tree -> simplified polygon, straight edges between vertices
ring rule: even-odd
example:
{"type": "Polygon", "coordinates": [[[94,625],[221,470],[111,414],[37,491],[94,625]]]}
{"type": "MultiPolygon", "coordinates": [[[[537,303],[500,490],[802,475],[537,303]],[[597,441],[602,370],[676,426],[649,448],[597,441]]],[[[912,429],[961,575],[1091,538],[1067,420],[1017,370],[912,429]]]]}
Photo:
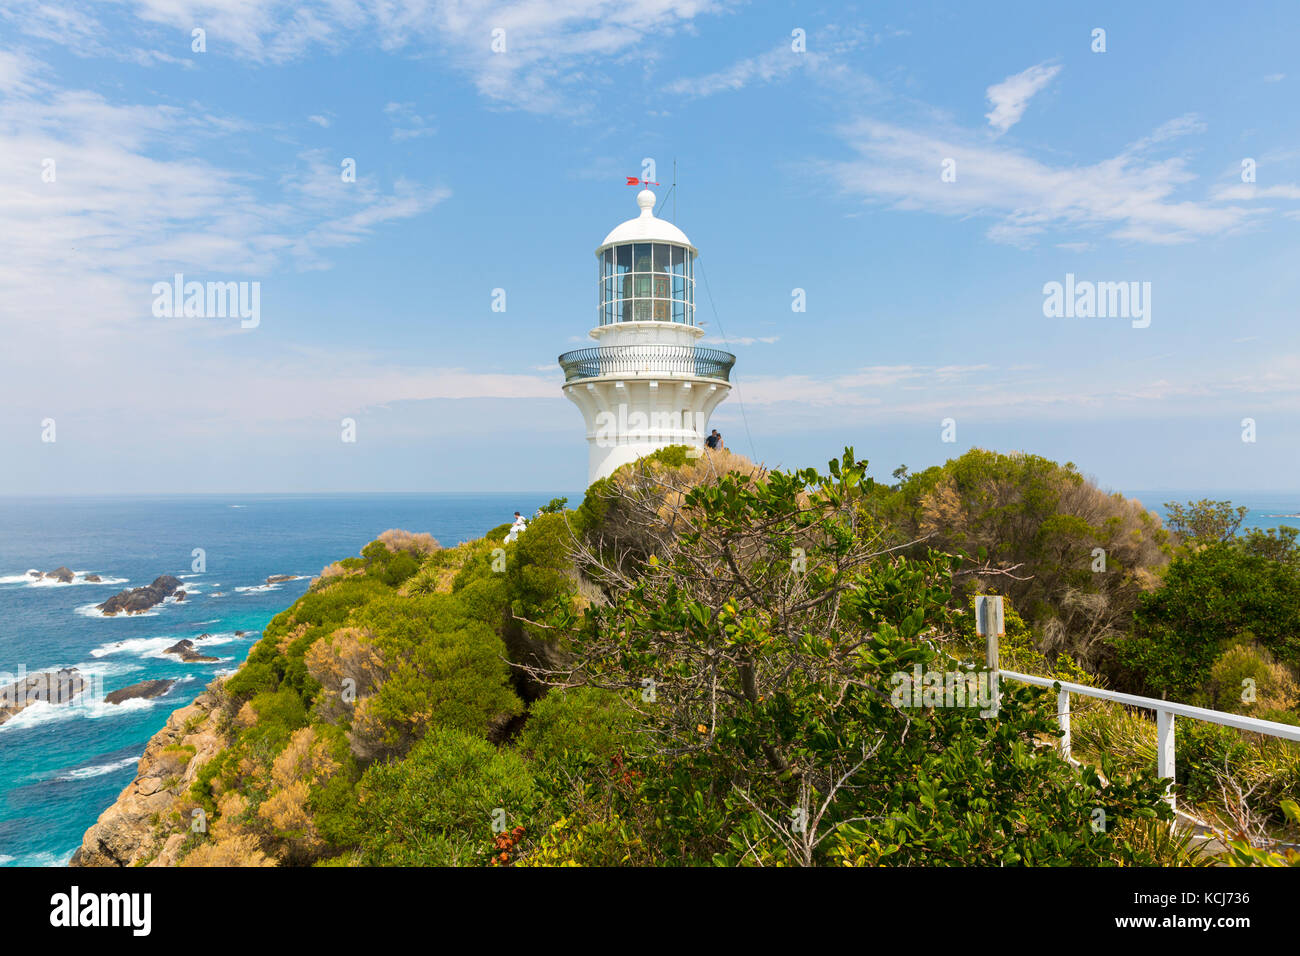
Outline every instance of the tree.
{"type": "Polygon", "coordinates": [[[1230,501],[1214,501],[1207,498],[1184,505],[1176,502],[1165,502],[1168,526],[1187,543],[1205,544],[1229,541],[1235,537],[1239,528],[1248,512],[1248,508],[1244,506],[1233,507],[1230,501]]]}
{"type": "Polygon", "coordinates": [[[934,553],[903,557],[918,542],[901,540],[875,517],[876,487],[850,449],[822,475],[815,470],[719,475],[682,494],[652,468],[634,469],[600,491],[610,499],[600,511],[639,529],[640,558],[575,537],[573,556],[582,574],[605,585],[610,603],[587,608],[581,621],[562,614],[550,623],[565,635],[574,660],[561,672],[544,675],[557,685],[636,689],[650,745],[643,791],[680,862],[788,863],[863,862],[1088,862],[1132,855],[1112,831],[1090,826],[1092,811],[1101,806],[1112,821],[1167,818],[1159,784],[1149,779],[1102,784],[1094,771],[1078,771],[1036,738],[1056,733],[1052,695],[1027,688],[1007,689],[999,718],[981,716],[981,704],[964,699],[949,706],[898,704],[891,691],[916,668],[946,675],[978,676],[946,653],[958,636],[950,605],[956,556],[934,553]]]}
{"type": "Polygon", "coordinates": [[[1158,518],[1136,501],[1105,492],[1084,478],[1072,464],[1061,465],[1040,456],[973,449],[958,458],[908,478],[888,501],[888,512],[895,517],[902,534],[925,538],[925,546],[970,556],[963,565],[966,595],[995,589],[1011,598],[1039,637],[1040,648],[1051,658],[1066,652],[1094,672],[1103,668],[1111,649],[1107,639],[1126,632],[1139,596],[1157,585],[1156,570],[1168,562],[1166,536],[1158,518]]]}
{"type": "Polygon", "coordinates": [[[1237,543],[1220,541],[1202,545],[1196,550],[1181,555],[1169,566],[1162,588],[1142,597],[1134,616],[1132,633],[1114,639],[1120,681],[1135,691],[1189,703],[1201,701],[1214,663],[1229,645],[1245,635],[1262,645],[1278,660],[1292,667],[1300,666],[1300,568],[1253,553],[1237,543]]]}

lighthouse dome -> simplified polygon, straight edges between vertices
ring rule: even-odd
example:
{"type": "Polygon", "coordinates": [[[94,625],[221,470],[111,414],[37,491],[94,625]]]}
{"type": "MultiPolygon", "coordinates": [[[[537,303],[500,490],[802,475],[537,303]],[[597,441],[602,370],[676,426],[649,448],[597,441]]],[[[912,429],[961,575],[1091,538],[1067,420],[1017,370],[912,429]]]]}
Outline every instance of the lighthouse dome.
{"type": "Polygon", "coordinates": [[[635,198],[641,210],[640,215],[624,222],[611,231],[598,248],[602,249],[614,243],[657,241],[683,245],[695,250],[687,236],[673,223],[657,218],[653,213],[656,197],[650,189],[642,189],[635,198]]]}

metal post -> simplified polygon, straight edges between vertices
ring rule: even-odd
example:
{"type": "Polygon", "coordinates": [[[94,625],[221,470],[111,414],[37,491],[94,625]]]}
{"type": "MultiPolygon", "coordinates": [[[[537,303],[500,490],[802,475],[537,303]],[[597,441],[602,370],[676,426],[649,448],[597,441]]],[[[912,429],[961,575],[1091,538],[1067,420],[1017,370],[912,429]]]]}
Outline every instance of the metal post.
{"type": "Polygon", "coordinates": [[[990,694],[992,699],[991,716],[999,716],[1000,709],[999,637],[1005,633],[1002,600],[1000,596],[992,595],[975,597],[976,634],[986,637],[986,666],[989,670],[990,694]]]}
{"type": "Polygon", "coordinates": [[[999,635],[995,632],[991,632],[986,637],[986,664],[990,672],[990,686],[992,702],[992,712],[994,716],[998,716],[1000,709],[999,641],[999,635]]]}
{"type": "Polygon", "coordinates": [[[1062,755],[1067,761],[1071,758],[1072,751],[1071,734],[1071,720],[1069,694],[1067,690],[1063,689],[1058,692],[1057,704],[1058,708],[1058,721],[1063,734],[1060,747],[1062,755]]]}
{"type": "Polygon", "coordinates": [[[1157,709],[1157,742],[1158,776],[1169,780],[1169,790],[1165,799],[1175,809],[1175,797],[1172,790],[1175,779],[1175,739],[1174,716],[1171,712],[1157,709]]]}

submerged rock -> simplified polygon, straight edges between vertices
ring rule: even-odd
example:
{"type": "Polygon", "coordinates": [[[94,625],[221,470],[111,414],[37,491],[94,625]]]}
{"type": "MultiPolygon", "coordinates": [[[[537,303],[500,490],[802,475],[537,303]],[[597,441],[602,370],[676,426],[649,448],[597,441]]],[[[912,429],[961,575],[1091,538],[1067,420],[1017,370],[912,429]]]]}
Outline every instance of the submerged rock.
{"type": "Polygon", "coordinates": [[[170,575],[160,575],[150,585],[122,591],[95,607],[107,616],[123,613],[132,614],[143,613],[173,594],[181,587],[181,581],[170,575]]]}
{"type": "Polygon", "coordinates": [[[176,679],[160,679],[141,682],[105,695],[104,702],[110,704],[119,704],[130,699],[152,699],[163,695],[176,683],[176,679]]]}
{"type": "Polygon", "coordinates": [[[86,687],[86,681],[75,667],[31,675],[0,689],[0,724],[4,723],[38,701],[59,704],[71,703],[86,687]]]}
{"type": "MultiPolygon", "coordinates": [[[[194,642],[188,639],[184,639],[176,644],[164,650],[163,653],[178,655],[182,661],[187,663],[196,662],[217,662],[218,658],[201,654],[196,651],[194,642]]],[[[200,638],[211,636],[204,633],[200,638]]]]}

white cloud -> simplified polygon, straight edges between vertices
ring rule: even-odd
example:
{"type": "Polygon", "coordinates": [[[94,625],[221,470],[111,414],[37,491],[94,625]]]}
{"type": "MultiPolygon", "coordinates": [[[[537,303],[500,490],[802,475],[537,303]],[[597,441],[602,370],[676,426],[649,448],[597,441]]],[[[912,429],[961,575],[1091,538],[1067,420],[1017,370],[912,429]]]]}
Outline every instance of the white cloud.
{"type": "Polygon", "coordinates": [[[723,70],[697,77],[678,79],[667,86],[667,93],[696,97],[706,97],[722,92],[735,92],[755,83],[765,83],[780,79],[817,61],[819,54],[806,52],[794,52],[788,42],[783,42],[775,48],[757,56],[742,59],[723,70]]]}
{"type": "Polygon", "coordinates": [[[779,340],[780,336],[726,338],[715,336],[702,339],[700,344],[714,346],[749,346],[760,343],[765,344],[774,344],[779,340]]]}
{"type": "Polygon", "coordinates": [[[1061,71],[1061,66],[1041,63],[1008,77],[1000,83],[988,87],[986,95],[992,109],[986,116],[991,126],[1000,133],[1005,132],[1021,119],[1031,98],[1044,88],[1061,71]]]}
{"type": "Polygon", "coordinates": [[[308,121],[323,128],[329,128],[332,124],[331,116],[327,114],[314,114],[307,117],[308,121]]]}
{"type": "Polygon", "coordinates": [[[1300,185],[1292,184],[1281,184],[1274,186],[1261,186],[1254,184],[1239,183],[1217,187],[1213,193],[1213,199],[1223,201],[1266,199],[1300,200],[1300,185]]]}
{"type": "Polygon", "coordinates": [[[727,0],[550,0],[480,0],[471,4],[455,0],[119,0],[111,8],[132,14],[160,44],[172,43],[178,58],[161,51],[117,50],[100,39],[109,33],[95,14],[105,8],[79,0],[11,0],[0,13],[26,34],[66,44],[77,53],[192,63],[188,34],[195,27],[206,29],[207,57],[233,57],[263,64],[289,63],[313,50],[334,51],[363,42],[385,50],[435,56],[471,78],[479,93],[504,107],[549,113],[582,113],[589,110],[593,64],[665,41],[703,16],[728,10],[727,0]],[[492,30],[505,29],[506,51],[492,51],[492,30]]]}
{"type": "Polygon", "coordinates": [[[287,304],[277,294],[278,278],[299,268],[329,268],[331,251],[365,240],[387,224],[425,214],[450,194],[446,188],[399,180],[387,186],[363,172],[354,183],[342,183],[336,157],[305,152],[279,181],[221,167],[206,148],[243,124],[192,108],[111,102],[96,93],[55,88],[29,80],[0,102],[0,245],[0,321],[7,347],[0,351],[0,372],[14,416],[98,417],[101,427],[157,427],[158,417],[188,416],[191,421],[259,422],[401,398],[540,395],[544,380],[528,375],[471,374],[454,368],[405,368],[392,372],[381,362],[345,352],[309,354],[274,347],[267,331],[287,304]],[[238,321],[153,318],[151,286],[179,272],[199,281],[256,281],[262,285],[262,328],[241,331],[238,321]],[[42,181],[42,158],[54,159],[54,180],[42,181]]]}
{"type": "Polygon", "coordinates": [[[44,64],[21,52],[0,50],[0,91],[7,94],[31,92],[34,88],[34,75],[48,68],[44,64]]]}
{"type": "Polygon", "coordinates": [[[944,215],[994,219],[986,234],[994,241],[1024,246],[1031,245],[1049,229],[1106,229],[1112,238],[1156,244],[1180,243],[1242,229],[1261,211],[1239,206],[1177,198],[1178,191],[1196,180],[1181,157],[1154,158],[1155,147],[1204,127],[1195,117],[1179,117],[1111,157],[1088,165],[1055,166],[1009,147],[985,142],[960,130],[911,128],[866,118],[843,126],[839,134],[859,156],[850,160],[818,164],[815,169],[830,176],[844,193],[902,210],[918,210],[944,215]],[[939,174],[946,159],[955,160],[956,182],[944,182],[939,174]]]}
{"type": "Polygon", "coordinates": [[[416,112],[412,103],[389,102],[384,108],[384,112],[393,126],[391,137],[394,142],[401,142],[434,134],[437,129],[430,124],[430,120],[416,112]]]}
{"type": "Polygon", "coordinates": [[[867,45],[878,45],[888,38],[907,35],[906,31],[871,32],[864,28],[833,27],[806,38],[806,49],[800,53],[793,50],[791,38],[783,40],[773,48],[754,56],[743,58],[720,70],[699,76],[679,78],[668,85],[665,90],[675,96],[700,98],[727,92],[735,92],[751,86],[776,82],[803,70],[823,81],[860,96],[878,94],[880,89],[876,82],[850,65],[845,56],[867,45]]]}

